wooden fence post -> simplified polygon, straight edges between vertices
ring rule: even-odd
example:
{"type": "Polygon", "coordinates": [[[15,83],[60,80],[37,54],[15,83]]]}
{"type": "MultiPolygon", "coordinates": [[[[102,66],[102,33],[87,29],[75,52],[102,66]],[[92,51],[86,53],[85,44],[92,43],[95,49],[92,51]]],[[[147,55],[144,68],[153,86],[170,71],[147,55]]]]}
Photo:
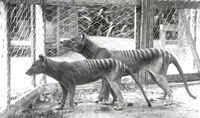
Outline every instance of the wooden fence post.
{"type": "Polygon", "coordinates": [[[2,90],[0,94],[3,94],[3,98],[1,100],[2,104],[3,102],[3,107],[9,106],[10,105],[11,97],[11,63],[10,50],[9,52],[10,46],[10,41],[7,36],[8,35],[7,24],[7,7],[5,2],[1,1],[0,2],[0,55],[1,61],[0,59],[1,69],[0,67],[1,76],[2,80],[0,86],[1,84],[1,90],[2,90]]]}
{"type": "Polygon", "coordinates": [[[135,45],[137,45],[135,47],[137,48],[135,49],[140,49],[140,36],[141,22],[141,7],[136,5],[134,9],[135,14],[134,19],[134,39],[136,43],[135,45]]]}
{"type": "MultiPolygon", "coordinates": [[[[35,4],[31,4],[30,6],[31,10],[31,55],[32,61],[33,63],[36,59],[36,34],[35,29],[36,31],[36,27],[35,24],[36,26],[35,20],[36,22],[35,15],[35,4]]],[[[36,77],[34,75],[32,78],[32,83],[35,88],[36,86],[36,79],[35,81],[36,77]]]]}
{"type": "MultiPolygon", "coordinates": [[[[43,54],[41,55],[45,55],[45,36],[44,32],[45,34],[45,29],[44,25],[45,25],[44,23],[45,19],[43,19],[43,15],[44,17],[42,7],[40,5],[36,5],[35,7],[35,11],[36,15],[35,13],[36,23],[35,21],[36,25],[35,23],[36,26],[35,31],[36,29],[35,33],[36,31],[36,46],[35,44],[36,50],[35,48],[36,54],[36,60],[38,57],[38,55],[43,54]]],[[[46,83],[46,79],[44,75],[38,75],[36,79],[43,78],[39,80],[40,84],[42,84],[46,83]]]]}
{"type": "Polygon", "coordinates": [[[57,5],[57,22],[56,20],[57,24],[56,29],[57,27],[56,34],[56,47],[57,55],[60,55],[60,7],[61,6],[57,5]]]}
{"type": "MultiPolygon", "coordinates": [[[[143,49],[153,47],[153,43],[152,34],[151,29],[152,31],[152,16],[151,18],[152,12],[152,8],[151,10],[152,4],[152,0],[142,0],[142,22],[141,31],[142,29],[141,33],[140,48],[141,49],[143,49]]],[[[141,71],[140,70],[140,75],[139,73],[141,83],[144,85],[148,84],[147,83],[147,80],[148,76],[147,72],[141,71]]]]}

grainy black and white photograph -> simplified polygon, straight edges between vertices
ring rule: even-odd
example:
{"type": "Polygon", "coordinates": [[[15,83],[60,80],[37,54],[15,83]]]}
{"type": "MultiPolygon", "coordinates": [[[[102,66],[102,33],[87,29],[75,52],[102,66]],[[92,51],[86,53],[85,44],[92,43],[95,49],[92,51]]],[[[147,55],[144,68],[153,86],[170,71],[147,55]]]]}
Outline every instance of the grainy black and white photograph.
{"type": "Polygon", "coordinates": [[[200,0],[0,0],[0,89],[0,118],[200,118],[200,29],[200,0]]]}

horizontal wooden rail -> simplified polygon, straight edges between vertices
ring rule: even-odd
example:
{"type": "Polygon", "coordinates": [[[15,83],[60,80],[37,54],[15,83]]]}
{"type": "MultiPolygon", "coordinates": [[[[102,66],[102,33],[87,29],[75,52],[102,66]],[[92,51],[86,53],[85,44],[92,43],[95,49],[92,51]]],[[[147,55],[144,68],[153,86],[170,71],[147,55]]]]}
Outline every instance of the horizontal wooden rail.
{"type": "MultiPolygon", "coordinates": [[[[200,74],[198,73],[191,73],[189,74],[184,74],[184,76],[187,80],[188,81],[199,81],[200,79],[200,74]]],[[[167,78],[168,82],[182,82],[182,79],[180,75],[178,74],[174,74],[176,75],[167,75],[167,78]]],[[[154,84],[154,80],[153,82],[150,78],[148,81],[148,84],[154,84]]]]}
{"type": "MultiPolygon", "coordinates": [[[[85,5],[106,5],[110,4],[119,5],[140,5],[140,0],[6,0],[6,2],[13,3],[19,3],[17,4],[21,3],[38,4],[44,4],[42,3],[49,4],[57,4],[62,3],[66,4],[85,5]]],[[[62,5],[64,4],[59,4],[62,5]]]]}
{"type": "Polygon", "coordinates": [[[43,86],[37,87],[31,91],[20,98],[19,100],[12,104],[5,110],[0,113],[0,118],[4,118],[11,117],[15,116],[15,113],[19,112],[17,111],[22,111],[27,109],[28,107],[29,109],[29,106],[34,104],[36,100],[41,94],[42,92],[43,94],[44,88],[45,85],[41,85],[43,86]]]}
{"type": "Polygon", "coordinates": [[[168,9],[172,8],[181,9],[200,9],[200,2],[198,1],[155,1],[154,4],[156,7],[156,8],[163,9],[168,9]]]}

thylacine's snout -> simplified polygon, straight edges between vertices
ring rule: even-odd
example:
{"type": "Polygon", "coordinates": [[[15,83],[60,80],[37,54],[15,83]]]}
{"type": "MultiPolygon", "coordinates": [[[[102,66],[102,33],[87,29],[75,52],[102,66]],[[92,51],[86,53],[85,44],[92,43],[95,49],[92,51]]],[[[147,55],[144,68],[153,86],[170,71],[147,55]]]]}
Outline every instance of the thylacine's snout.
{"type": "Polygon", "coordinates": [[[24,73],[30,76],[34,75],[31,73],[31,69],[29,69],[24,73]]]}
{"type": "Polygon", "coordinates": [[[24,73],[30,76],[29,70],[28,70],[24,73]]]}
{"type": "Polygon", "coordinates": [[[61,41],[60,43],[62,47],[69,47],[71,42],[70,40],[63,40],[65,41],[61,41]]]}

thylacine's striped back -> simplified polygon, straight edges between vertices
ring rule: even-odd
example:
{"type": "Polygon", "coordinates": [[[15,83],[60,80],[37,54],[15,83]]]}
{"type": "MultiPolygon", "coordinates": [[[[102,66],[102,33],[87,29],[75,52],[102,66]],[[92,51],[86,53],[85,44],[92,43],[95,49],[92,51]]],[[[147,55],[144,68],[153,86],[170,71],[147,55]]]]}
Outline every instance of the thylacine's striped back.
{"type": "Polygon", "coordinates": [[[138,61],[149,60],[155,58],[159,56],[162,56],[165,60],[166,62],[171,63],[173,62],[174,56],[170,53],[166,51],[160,49],[150,48],[148,49],[132,50],[127,50],[117,51],[113,51],[113,56],[115,59],[126,58],[126,60],[129,60],[130,62],[133,61],[138,61]]]}
{"type": "Polygon", "coordinates": [[[125,64],[120,61],[110,58],[106,58],[108,59],[88,59],[76,62],[77,63],[83,67],[89,70],[90,71],[98,71],[103,69],[107,69],[119,67],[121,69],[126,70],[128,68],[125,64]]]}

